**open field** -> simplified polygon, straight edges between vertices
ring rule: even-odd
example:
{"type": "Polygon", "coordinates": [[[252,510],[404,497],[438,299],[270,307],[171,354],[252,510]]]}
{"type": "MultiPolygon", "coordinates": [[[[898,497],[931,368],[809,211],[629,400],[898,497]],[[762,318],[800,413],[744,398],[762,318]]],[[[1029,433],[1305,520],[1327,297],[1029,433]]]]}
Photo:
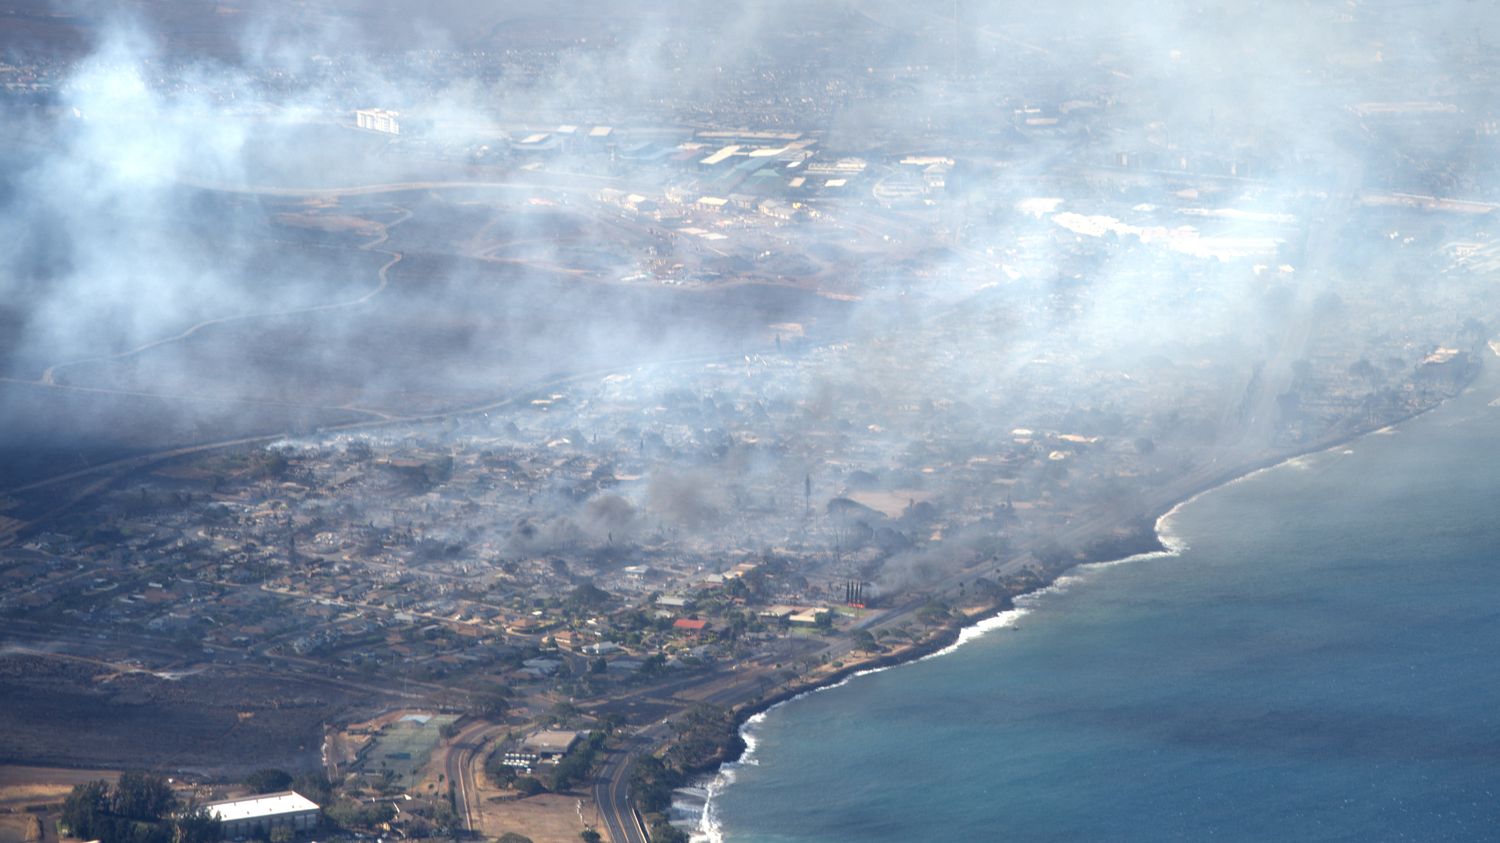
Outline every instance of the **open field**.
{"type": "Polygon", "coordinates": [[[55,812],[36,810],[44,806],[55,806],[65,798],[74,785],[101,779],[113,782],[118,776],[118,771],[103,769],[84,769],[11,765],[0,765],[0,843],[43,843],[56,840],[55,812]]]}
{"type": "MultiPolygon", "coordinates": [[[[0,711],[0,759],[20,759],[81,767],[134,760],[140,765],[167,769],[238,772],[268,766],[300,767],[317,761],[322,724],[352,701],[336,692],[283,677],[274,678],[222,669],[172,680],[142,672],[114,673],[78,660],[11,654],[0,659],[0,697],[8,701],[0,711]]],[[[11,773],[11,781],[19,783],[22,771],[11,773]]]]}
{"type": "Polygon", "coordinates": [[[586,826],[579,818],[581,814],[590,824],[594,824],[594,811],[591,798],[559,794],[543,794],[523,799],[493,796],[487,791],[482,791],[485,797],[479,800],[479,814],[476,820],[478,830],[487,838],[495,838],[508,831],[522,831],[536,843],[575,843],[586,826]]]}
{"type": "Polygon", "coordinates": [[[118,777],[118,770],[26,766],[28,765],[0,765],[0,810],[20,810],[26,806],[60,801],[74,785],[101,779],[112,781],[118,777]]]}
{"type": "MultiPolygon", "coordinates": [[[[0,814],[0,843],[35,843],[43,838],[37,836],[39,829],[46,829],[47,823],[42,815],[28,813],[19,814],[0,814]]],[[[39,833],[45,836],[45,830],[39,833]]]]}

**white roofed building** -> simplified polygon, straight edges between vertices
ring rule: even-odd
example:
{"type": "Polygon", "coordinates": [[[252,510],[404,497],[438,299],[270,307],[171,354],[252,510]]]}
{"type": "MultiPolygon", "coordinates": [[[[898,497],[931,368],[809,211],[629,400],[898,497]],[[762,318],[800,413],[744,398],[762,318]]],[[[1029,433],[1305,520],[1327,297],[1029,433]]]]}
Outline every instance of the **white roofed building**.
{"type": "Polygon", "coordinates": [[[536,754],[542,759],[560,758],[573,748],[582,737],[582,733],[575,731],[546,730],[538,732],[525,739],[522,744],[522,751],[536,754]]]}
{"type": "Polygon", "coordinates": [[[317,827],[320,809],[316,803],[292,790],[241,799],[207,803],[203,809],[220,821],[222,836],[227,839],[248,838],[260,830],[268,835],[273,829],[285,827],[295,832],[311,832],[317,827]]]}
{"type": "Polygon", "coordinates": [[[395,135],[400,134],[399,113],[377,108],[370,109],[356,109],[355,114],[357,128],[395,135]]]}

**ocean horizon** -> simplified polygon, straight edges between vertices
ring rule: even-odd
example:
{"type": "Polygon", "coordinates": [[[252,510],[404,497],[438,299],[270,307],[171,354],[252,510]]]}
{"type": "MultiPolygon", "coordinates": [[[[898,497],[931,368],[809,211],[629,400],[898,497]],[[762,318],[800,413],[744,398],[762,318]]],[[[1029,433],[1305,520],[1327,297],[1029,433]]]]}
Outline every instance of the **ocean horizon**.
{"type": "Polygon", "coordinates": [[[757,714],[746,725],[747,754],[703,785],[701,801],[681,799],[679,819],[701,840],[753,843],[791,841],[961,839],[1086,840],[1486,840],[1500,818],[1500,736],[1494,729],[1500,681],[1485,674],[1485,654],[1500,645],[1494,506],[1500,503],[1500,474],[1486,458],[1500,449],[1500,378],[1488,370],[1465,394],[1416,419],[1237,479],[1177,506],[1157,524],[1169,551],[1076,568],[1007,612],[967,629],[959,644],[915,662],[860,674],[757,714]]]}

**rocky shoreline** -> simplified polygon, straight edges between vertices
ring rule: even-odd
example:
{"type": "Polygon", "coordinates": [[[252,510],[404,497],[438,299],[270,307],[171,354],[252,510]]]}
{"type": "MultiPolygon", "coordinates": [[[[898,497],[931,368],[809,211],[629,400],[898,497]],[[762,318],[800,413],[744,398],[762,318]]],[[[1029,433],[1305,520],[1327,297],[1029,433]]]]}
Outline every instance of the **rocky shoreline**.
{"type": "MultiPolygon", "coordinates": [[[[1369,425],[1291,452],[1265,455],[1234,466],[1178,491],[1158,514],[1148,541],[1115,553],[1092,553],[1088,551],[1118,548],[1120,543],[1091,544],[1070,564],[1056,569],[1023,590],[983,603],[971,605],[922,640],[895,651],[851,662],[793,683],[769,695],[733,708],[737,739],[710,762],[682,772],[704,784],[719,774],[725,765],[741,761],[747,748],[742,732],[752,718],[799,697],[836,687],[858,675],[888,669],[933,655],[959,643],[964,632],[1015,607],[1015,600],[1048,588],[1069,571],[1083,565],[1120,561],[1146,553],[1169,552],[1173,549],[1160,539],[1160,522],[1197,497],[1251,475],[1300,458],[1342,446],[1379,431],[1407,422],[1439,407],[1474,384],[1488,367],[1475,366],[1454,392],[1435,403],[1396,418],[1369,425]]],[[[670,748],[670,740],[662,749],[670,748]]]]}

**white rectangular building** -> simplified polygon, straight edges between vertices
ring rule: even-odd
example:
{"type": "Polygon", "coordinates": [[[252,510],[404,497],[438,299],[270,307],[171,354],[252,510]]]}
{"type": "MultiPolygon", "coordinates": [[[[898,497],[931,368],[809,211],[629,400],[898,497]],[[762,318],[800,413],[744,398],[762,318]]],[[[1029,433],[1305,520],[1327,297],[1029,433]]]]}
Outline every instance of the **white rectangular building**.
{"type": "Polygon", "coordinates": [[[536,733],[524,740],[521,747],[522,752],[534,754],[543,760],[562,758],[582,739],[582,733],[574,731],[547,730],[536,733]]]}
{"type": "Polygon", "coordinates": [[[399,112],[377,109],[359,109],[355,111],[357,128],[396,135],[400,135],[399,112]]]}
{"type": "Polygon", "coordinates": [[[220,821],[222,837],[230,840],[251,837],[258,829],[269,835],[272,830],[284,827],[296,832],[310,832],[316,829],[319,816],[319,805],[292,790],[247,798],[209,803],[204,806],[205,810],[220,821]]]}

